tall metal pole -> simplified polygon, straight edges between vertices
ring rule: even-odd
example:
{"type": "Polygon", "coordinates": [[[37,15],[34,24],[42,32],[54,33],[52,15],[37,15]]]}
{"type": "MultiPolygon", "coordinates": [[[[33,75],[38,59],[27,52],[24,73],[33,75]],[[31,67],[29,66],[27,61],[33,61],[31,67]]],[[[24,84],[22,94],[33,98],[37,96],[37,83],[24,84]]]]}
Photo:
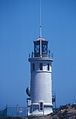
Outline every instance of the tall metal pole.
{"type": "Polygon", "coordinates": [[[40,1],[40,37],[42,37],[42,14],[41,11],[42,13],[41,9],[42,5],[41,7],[41,0],[40,1]]]}

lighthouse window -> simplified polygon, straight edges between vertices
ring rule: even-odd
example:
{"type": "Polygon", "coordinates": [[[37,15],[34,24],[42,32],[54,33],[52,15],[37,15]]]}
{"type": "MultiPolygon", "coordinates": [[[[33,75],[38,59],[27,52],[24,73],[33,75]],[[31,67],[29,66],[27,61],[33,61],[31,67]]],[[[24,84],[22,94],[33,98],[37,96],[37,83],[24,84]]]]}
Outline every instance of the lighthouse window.
{"type": "Polygon", "coordinates": [[[35,47],[35,52],[38,53],[39,53],[39,49],[40,47],[41,46],[37,45],[35,47]]]}
{"type": "Polygon", "coordinates": [[[48,71],[50,68],[49,63],[47,66],[48,71]]]}
{"type": "Polygon", "coordinates": [[[40,63],[40,70],[43,70],[43,65],[44,64],[40,63]]]}
{"type": "Polygon", "coordinates": [[[33,62],[32,66],[33,72],[35,69],[35,64],[33,62]]]}
{"type": "Polygon", "coordinates": [[[43,53],[47,53],[47,45],[44,45],[43,43],[42,47],[42,51],[43,53]]]}
{"type": "Polygon", "coordinates": [[[43,108],[43,102],[40,102],[40,109],[42,112],[43,108]]]}

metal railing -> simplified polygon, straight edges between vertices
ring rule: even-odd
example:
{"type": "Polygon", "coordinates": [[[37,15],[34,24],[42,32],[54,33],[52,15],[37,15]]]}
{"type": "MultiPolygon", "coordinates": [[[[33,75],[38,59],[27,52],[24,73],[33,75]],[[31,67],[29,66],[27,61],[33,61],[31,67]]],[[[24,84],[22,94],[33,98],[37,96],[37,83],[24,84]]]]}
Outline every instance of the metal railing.
{"type": "Polygon", "coordinates": [[[0,111],[0,117],[27,117],[27,107],[21,107],[17,105],[18,106],[7,106],[2,109],[1,107],[0,111]]]}

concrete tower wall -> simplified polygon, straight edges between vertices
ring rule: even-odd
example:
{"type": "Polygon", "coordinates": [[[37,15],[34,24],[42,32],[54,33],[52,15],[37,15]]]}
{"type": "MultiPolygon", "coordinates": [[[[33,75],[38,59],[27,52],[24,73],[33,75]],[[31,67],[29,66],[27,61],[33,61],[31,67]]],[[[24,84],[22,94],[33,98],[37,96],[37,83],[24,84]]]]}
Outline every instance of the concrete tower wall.
{"type": "Polygon", "coordinates": [[[30,85],[31,89],[30,92],[31,90],[31,99],[32,103],[39,103],[40,101],[44,103],[46,105],[52,105],[52,83],[51,76],[52,78],[51,73],[52,75],[51,65],[50,61],[45,61],[47,60],[44,61],[40,60],[42,61],[32,62],[35,63],[35,68],[34,72],[31,66],[31,87],[30,85]],[[40,70],[40,63],[42,63],[42,70],[40,70]],[[49,71],[48,68],[48,63],[49,65],[49,71]]]}

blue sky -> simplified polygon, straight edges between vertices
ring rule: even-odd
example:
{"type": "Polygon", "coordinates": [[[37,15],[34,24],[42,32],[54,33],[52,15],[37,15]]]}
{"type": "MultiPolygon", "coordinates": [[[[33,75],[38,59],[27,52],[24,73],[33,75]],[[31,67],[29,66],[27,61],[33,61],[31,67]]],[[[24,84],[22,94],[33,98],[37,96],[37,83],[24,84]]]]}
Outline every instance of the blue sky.
{"type": "MultiPolygon", "coordinates": [[[[29,53],[31,53],[33,49],[33,40],[36,40],[39,36],[39,0],[0,0],[0,106],[9,105],[14,105],[18,104],[22,106],[26,106],[26,88],[29,84],[30,80],[30,66],[28,60],[29,53]]],[[[57,102],[57,106],[68,103],[72,103],[76,102],[76,0],[42,0],[42,23],[43,29],[42,31],[43,37],[49,41],[49,48],[53,54],[54,55],[53,70],[53,91],[56,96],[57,102]]]]}

